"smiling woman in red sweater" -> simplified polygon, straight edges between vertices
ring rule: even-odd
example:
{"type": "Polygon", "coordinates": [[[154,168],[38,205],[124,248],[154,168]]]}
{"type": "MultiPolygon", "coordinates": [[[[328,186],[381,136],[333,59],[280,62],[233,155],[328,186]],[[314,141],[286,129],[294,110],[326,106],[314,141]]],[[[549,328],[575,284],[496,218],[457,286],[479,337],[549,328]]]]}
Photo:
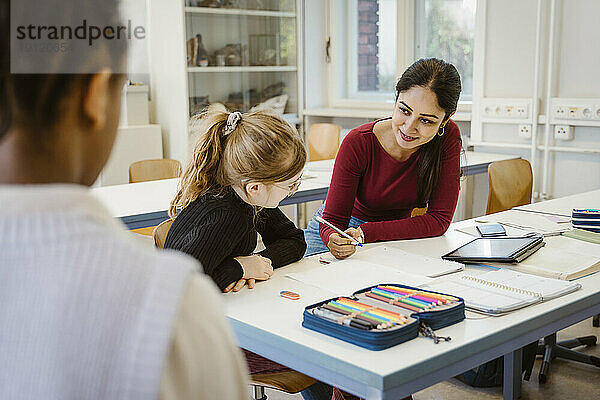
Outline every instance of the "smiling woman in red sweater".
{"type": "MultiPolygon", "coordinates": [[[[438,59],[424,59],[416,62],[406,70],[396,85],[396,101],[392,117],[363,125],[351,131],[344,140],[337,155],[326,204],[315,213],[362,242],[372,242],[441,236],[448,228],[456,208],[460,183],[460,162],[461,140],[458,126],[450,120],[456,109],[461,89],[460,77],[454,65],[438,59]],[[415,208],[427,207],[426,214],[411,218],[411,211],[415,208]]],[[[355,252],[356,248],[351,241],[313,218],[305,231],[305,238],[308,246],[305,255],[320,253],[329,250],[337,258],[346,258],[355,252]]]]}

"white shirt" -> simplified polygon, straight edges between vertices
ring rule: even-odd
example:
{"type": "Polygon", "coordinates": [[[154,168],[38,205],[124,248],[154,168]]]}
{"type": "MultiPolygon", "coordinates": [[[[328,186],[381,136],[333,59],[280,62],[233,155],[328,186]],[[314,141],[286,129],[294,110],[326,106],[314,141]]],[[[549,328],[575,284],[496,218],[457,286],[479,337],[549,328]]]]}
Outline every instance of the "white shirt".
{"type": "Polygon", "coordinates": [[[235,345],[223,314],[218,292],[209,279],[197,273],[198,265],[188,257],[168,252],[156,252],[137,243],[91,196],[86,188],[73,185],[0,185],[0,355],[0,398],[101,399],[246,399],[247,372],[239,350],[235,345]]]}

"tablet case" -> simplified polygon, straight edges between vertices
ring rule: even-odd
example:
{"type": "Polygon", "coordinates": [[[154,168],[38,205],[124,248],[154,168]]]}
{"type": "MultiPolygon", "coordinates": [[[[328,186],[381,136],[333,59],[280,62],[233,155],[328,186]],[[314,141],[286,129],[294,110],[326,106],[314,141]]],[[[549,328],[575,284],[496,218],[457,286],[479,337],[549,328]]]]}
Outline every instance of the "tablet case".
{"type": "MultiPolygon", "coordinates": [[[[427,336],[431,336],[438,343],[438,339],[432,331],[460,322],[465,319],[465,306],[463,298],[458,298],[458,302],[441,310],[435,310],[416,313],[411,311],[390,305],[385,302],[376,302],[378,307],[387,308],[392,307],[394,311],[402,313],[408,317],[410,322],[404,325],[381,330],[364,330],[340,324],[313,314],[312,310],[340,297],[331,298],[308,306],[304,309],[302,326],[370,350],[382,350],[418,337],[420,330],[428,332],[427,336]]],[[[374,285],[355,292],[349,299],[358,300],[362,293],[369,292],[374,285]]],[[[415,290],[422,290],[415,287],[392,283],[384,285],[415,290]]],[[[427,290],[427,292],[445,295],[444,293],[427,290]]],[[[441,338],[447,340],[450,338],[441,338]]]]}
{"type": "Polygon", "coordinates": [[[543,236],[539,235],[531,237],[529,241],[523,246],[517,249],[511,254],[505,257],[499,256],[488,256],[484,255],[476,256],[462,256],[453,254],[455,252],[480,240],[489,240],[493,241],[510,239],[512,237],[481,238],[477,238],[442,256],[442,259],[464,263],[493,262],[515,264],[522,261],[544,246],[543,236]]]}

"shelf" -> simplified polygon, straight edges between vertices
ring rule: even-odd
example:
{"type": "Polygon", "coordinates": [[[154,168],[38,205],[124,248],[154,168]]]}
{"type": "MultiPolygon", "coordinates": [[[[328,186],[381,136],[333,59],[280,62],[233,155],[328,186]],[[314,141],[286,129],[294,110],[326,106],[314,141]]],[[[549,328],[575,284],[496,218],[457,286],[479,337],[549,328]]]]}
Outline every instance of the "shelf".
{"type": "Polygon", "coordinates": [[[297,66],[222,66],[224,67],[216,66],[209,66],[207,67],[187,67],[187,71],[195,73],[197,72],[202,73],[235,72],[233,73],[246,72],[292,72],[297,71],[297,66]]]}
{"type": "MultiPolygon", "coordinates": [[[[313,108],[309,109],[305,109],[303,114],[308,116],[327,117],[356,118],[376,119],[390,117],[393,111],[392,109],[371,109],[363,108],[365,109],[335,108],[313,108]]],[[[457,112],[452,118],[453,121],[471,121],[471,113],[461,112],[462,113],[457,112]]]]}
{"type": "Polygon", "coordinates": [[[292,18],[296,17],[295,12],[279,11],[259,10],[237,9],[218,8],[198,7],[185,7],[185,13],[202,14],[209,14],[232,15],[248,16],[269,17],[285,17],[292,18]]]}
{"type": "Polygon", "coordinates": [[[311,116],[332,117],[355,118],[384,118],[392,115],[392,110],[363,109],[353,109],[331,108],[314,108],[312,109],[305,109],[303,113],[305,115],[311,116]]]}

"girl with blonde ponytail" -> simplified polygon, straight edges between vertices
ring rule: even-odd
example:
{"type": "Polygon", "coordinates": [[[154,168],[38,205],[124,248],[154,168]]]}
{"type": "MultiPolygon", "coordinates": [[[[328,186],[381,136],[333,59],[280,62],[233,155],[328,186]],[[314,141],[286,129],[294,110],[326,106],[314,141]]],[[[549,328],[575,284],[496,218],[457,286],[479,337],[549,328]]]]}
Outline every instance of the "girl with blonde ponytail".
{"type": "MultiPolygon", "coordinates": [[[[303,258],[306,247],[303,231],[297,228],[277,207],[281,200],[295,193],[299,186],[306,159],[305,147],[296,130],[279,117],[264,112],[242,113],[237,112],[229,113],[221,105],[210,108],[191,123],[197,139],[191,158],[183,173],[179,190],[171,203],[169,214],[174,220],[167,237],[165,247],[189,253],[200,261],[204,270],[223,292],[239,291],[246,285],[253,290],[256,281],[269,279],[275,269],[303,258]],[[253,255],[257,243],[257,233],[261,234],[266,249],[253,255]]],[[[243,350],[251,374],[285,372],[289,368],[248,351],[243,350]]],[[[305,399],[338,399],[342,393],[319,381],[301,392],[305,399]]]]}
{"type": "Polygon", "coordinates": [[[165,247],[186,252],[200,261],[206,274],[210,276],[222,291],[239,291],[246,283],[251,290],[257,280],[266,280],[272,275],[273,269],[296,261],[303,257],[306,246],[303,234],[277,207],[280,201],[297,191],[306,159],[305,147],[297,131],[278,116],[263,112],[243,113],[237,112],[229,113],[222,107],[213,106],[192,123],[192,127],[198,137],[192,156],[183,173],[179,190],[171,203],[169,214],[174,221],[167,236],[165,247]],[[257,243],[257,233],[261,233],[266,249],[253,255],[257,243]]]}

